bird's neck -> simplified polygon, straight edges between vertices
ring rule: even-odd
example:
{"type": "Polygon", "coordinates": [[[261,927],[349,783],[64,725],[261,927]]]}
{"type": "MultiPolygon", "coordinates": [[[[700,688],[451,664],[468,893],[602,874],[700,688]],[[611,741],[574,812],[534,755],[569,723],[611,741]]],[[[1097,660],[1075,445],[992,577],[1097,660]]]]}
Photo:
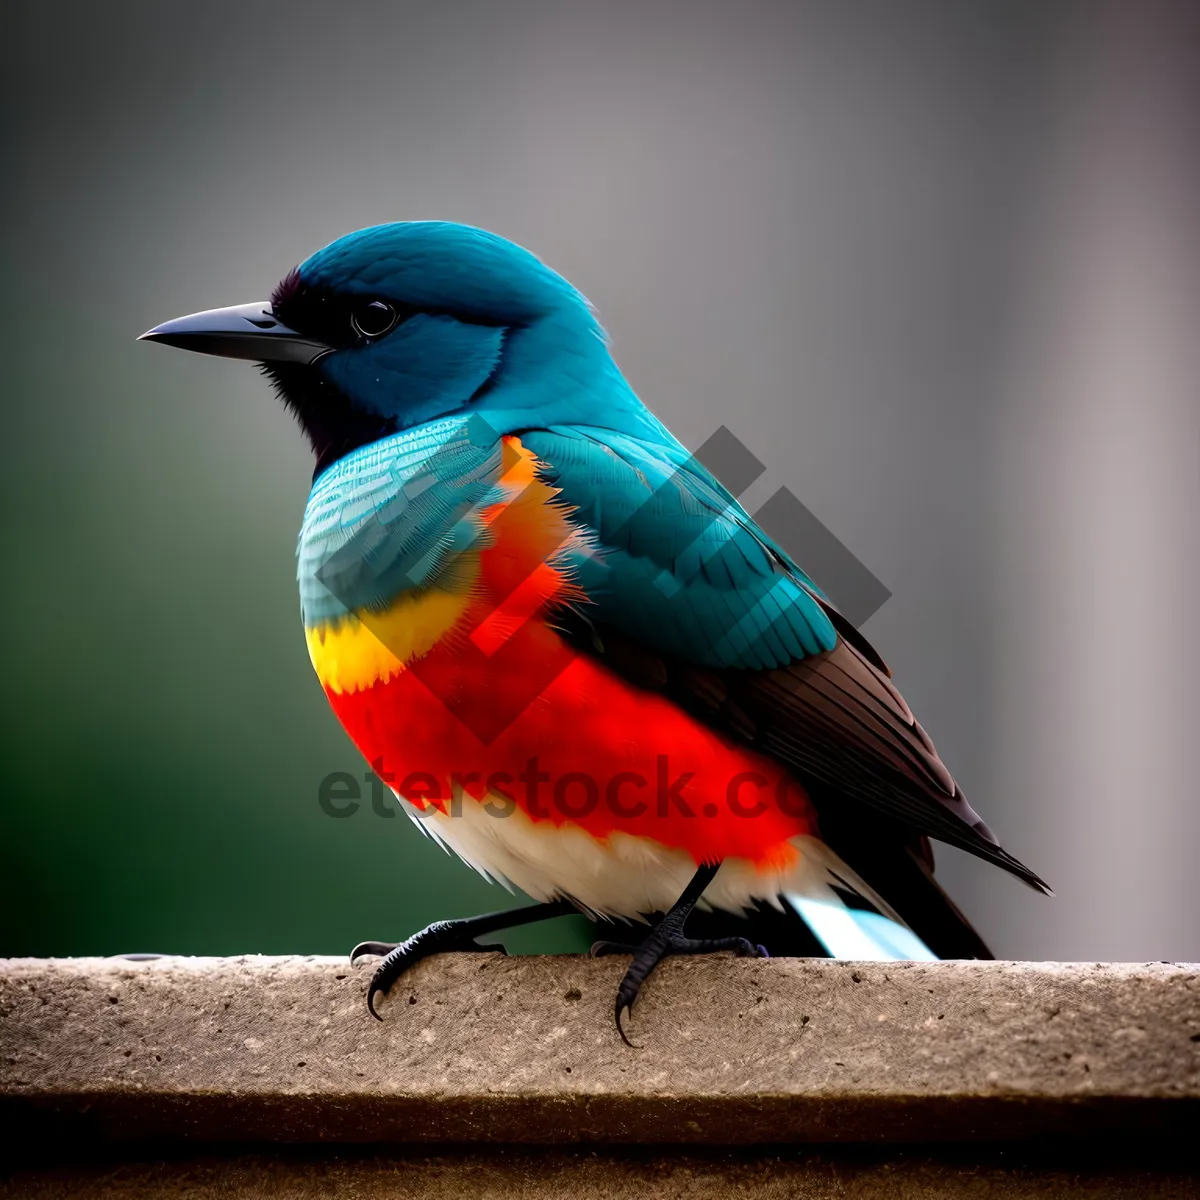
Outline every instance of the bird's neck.
{"type": "Polygon", "coordinates": [[[363,409],[311,367],[283,363],[263,364],[262,371],[270,380],[286,407],[292,412],[309,442],[316,460],[314,478],[344,456],[395,431],[397,424],[395,420],[363,409]]]}
{"type": "Polygon", "coordinates": [[[550,321],[511,332],[505,341],[503,360],[493,378],[464,415],[479,413],[500,435],[517,434],[527,429],[569,425],[599,426],[643,437],[662,428],[641,402],[612,357],[602,331],[595,324],[558,326],[550,321]]]}

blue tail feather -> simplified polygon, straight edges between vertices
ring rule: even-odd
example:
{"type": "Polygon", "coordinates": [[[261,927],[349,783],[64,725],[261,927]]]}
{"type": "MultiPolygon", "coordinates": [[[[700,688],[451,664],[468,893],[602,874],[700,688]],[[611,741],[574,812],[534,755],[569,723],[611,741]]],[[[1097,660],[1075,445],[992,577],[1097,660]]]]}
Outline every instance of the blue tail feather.
{"type": "Polygon", "coordinates": [[[877,912],[847,906],[837,898],[817,899],[789,894],[786,899],[833,958],[860,961],[937,961],[937,957],[911,929],[877,912]]]}

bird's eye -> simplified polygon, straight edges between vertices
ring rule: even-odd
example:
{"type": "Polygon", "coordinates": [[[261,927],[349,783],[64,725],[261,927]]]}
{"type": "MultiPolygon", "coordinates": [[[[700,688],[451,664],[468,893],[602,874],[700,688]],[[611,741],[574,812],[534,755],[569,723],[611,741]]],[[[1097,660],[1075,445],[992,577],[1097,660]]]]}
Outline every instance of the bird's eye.
{"type": "Polygon", "coordinates": [[[396,310],[388,303],[381,301],[371,301],[355,309],[351,316],[351,323],[355,333],[364,338],[376,338],[384,335],[395,325],[397,318],[396,310]]]}

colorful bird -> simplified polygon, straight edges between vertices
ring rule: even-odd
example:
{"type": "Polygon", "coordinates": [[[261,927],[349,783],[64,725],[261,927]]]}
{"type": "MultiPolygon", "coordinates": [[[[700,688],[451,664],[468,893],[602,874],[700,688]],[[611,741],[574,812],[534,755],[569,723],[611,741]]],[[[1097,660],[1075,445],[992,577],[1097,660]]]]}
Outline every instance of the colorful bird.
{"type": "Polygon", "coordinates": [[[530,253],[492,233],[442,221],[380,225],[339,238],[290,272],[267,302],[202,312],[157,326],[142,337],[177,347],[258,362],[311,441],[317,463],[298,545],[301,606],[309,657],[342,725],[422,829],[487,876],[521,889],[539,903],[527,908],[436,924],[397,945],[366,942],[354,954],[382,954],[367,1003],[427,954],[480,948],[477,937],[571,911],[630,922],[630,943],[598,942],[595,951],[633,954],[614,1005],[619,1030],[644,980],[664,956],[721,950],[765,955],[735,914],[780,912],[833,956],[860,959],[991,957],[986,946],[934,880],[930,838],[959,846],[1048,892],[1039,877],[1003,849],[968,803],[893,684],[884,661],[807,576],[641,402],[614,363],[606,337],[584,296],[530,253]],[[631,935],[652,914],[666,914],[639,939],[631,935]]]}

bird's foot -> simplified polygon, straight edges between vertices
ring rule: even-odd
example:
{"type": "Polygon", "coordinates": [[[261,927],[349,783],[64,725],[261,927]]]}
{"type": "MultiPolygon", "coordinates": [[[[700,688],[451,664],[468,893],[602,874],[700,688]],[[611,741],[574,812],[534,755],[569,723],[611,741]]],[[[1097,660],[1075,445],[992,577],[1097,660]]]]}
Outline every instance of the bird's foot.
{"type": "Polygon", "coordinates": [[[627,1045],[633,1046],[623,1027],[623,1016],[630,1012],[644,982],[663,959],[675,955],[692,955],[726,951],[732,951],[740,957],[770,957],[766,948],[739,937],[728,937],[712,939],[691,939],[678,932],[664,929],[667,924],[665,920],[639,945],[627,945],[619,942],[597,941],[591,948],[591,954],[598,957],[613,954],[632,954],[633,960],[626,972],[618,989],[615,1006],[615,1018],[619,1034],[627,1045]]]}
{"type": "Polygon", "coordinates": [[[690,955],[729,951],[743,957],[770,957],[766,949],[741,937],[694,939],[684,935],[684,925],[697,899],[716,872],[716,866],[701,868],[681,899],[640,944],[634,945],[611,941],[599,941],[593,944],[590,953],[596,957],[614,954],[632,954],[633,959],[618,988],[615,1005],[615,1020],[619,1034],[626,1044],[633,1047],[623,1027],[623,1016],[630,1012],[644,982],[663,959],[673,955],[690,955]]]}
{"type": "Polygon", "coordinates": [[[448,952],[476,952],[495,951],[506,952],[503,944],[481,944],[474,940],[476,935],[469,930],[469,921],[437,921],[400,943],[362,942],[353,949],[350,956],[351,965],[364,955],[382,955],[383,959],[372,976],[367,995],[368,1009],[376,1019],[382,1019],[375,1007],[375,997],[381,993],[386,994],[397,979],[418,962],[431,955],[448,952]]]}
{"type": "Polygon", "coordinates": [[[351,965],[363,956],[378,955],[383,957],[370,982],[367,997],[367,1008],[376,1019],[382,1020],[375,1008],[375,997],[381,993],[386,994],[398,979],[417,963],[432,955],[450,952],[468,952],[507,951],[501,943],[479,943],[475,938],[505,929],[574,912],[574,908],[565,901],[553,901],[520,909],[472,917],[436,922],[399,943],[367,941],[358,944],[350,954],[351,965]]]}

